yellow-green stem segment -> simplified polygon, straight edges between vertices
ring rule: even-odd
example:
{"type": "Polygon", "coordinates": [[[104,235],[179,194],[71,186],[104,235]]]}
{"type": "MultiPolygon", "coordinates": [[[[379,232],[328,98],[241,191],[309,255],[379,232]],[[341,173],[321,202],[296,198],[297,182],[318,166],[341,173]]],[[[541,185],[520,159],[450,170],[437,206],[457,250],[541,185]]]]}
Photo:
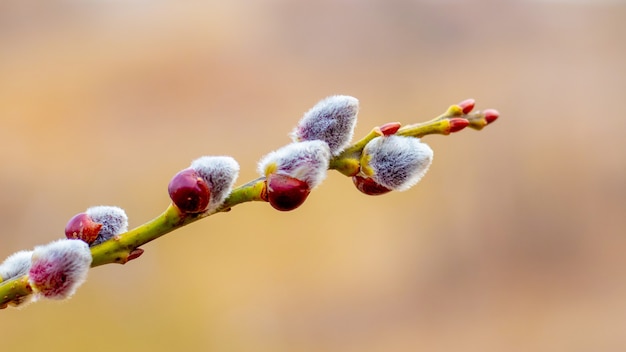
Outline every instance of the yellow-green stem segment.
{"type": "MultiPolygon", "coordinates": [[[[210,213],[192,214],[181,213],[175,206],[171,205],[161,214],[153,220],[91,248],[92,260],[92,267],[113,263],[126,263],[131,252],[137,248],[174,230],[203,218],[219,212],[227,211],[232,207],[243,202],[262,200],[261,195],[265,187],[265,178],[259,178],[233,190],[229,196],[219,208],[210,213]]],[[[0,281],[0,308],[5,308],[7,304],[32,293],[32,289],[28,282],[28,275],[10,279],[6,281],[0,281]]]]}

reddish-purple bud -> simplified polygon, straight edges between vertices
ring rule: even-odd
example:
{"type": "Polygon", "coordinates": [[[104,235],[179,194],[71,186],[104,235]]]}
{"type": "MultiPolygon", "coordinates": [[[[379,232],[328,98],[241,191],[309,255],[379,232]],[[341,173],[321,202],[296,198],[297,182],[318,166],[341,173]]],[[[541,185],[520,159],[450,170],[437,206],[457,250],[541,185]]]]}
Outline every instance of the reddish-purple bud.
{"type": "Polygon", "coordinates": [[[377,183],[372,179],[356,175],[352,177],[353,182],[358,190],[365,194],[370,195],[381,195],[390,192],[391,190],[377,183]]]}
{"type": "Polygon", "coordinates": [[[83,241],[88,244],[92,244],[96,239],[103,225],[103,224],[94,221],[88,214],[84,213],[77,214],[69,220],[65,228],[65,234],[68,239],[78,239],[83,241]]]}
{"type": "Polygon", "coordinates": [[[297,208],[304,203],[310,193],[310,189],[307,183],[296,178],[281,174],[271,173],[267,178],[267,200],[271,206],[280,211],[289,211],[297,208]]]}
{"type": "Polygon", "coordinates": [[[499,117],[499,113],[497,110],[493,109],[485,109],[483,112],[483,113],[485,117],[485,121],[489,124],[493,122],[499,117]]]}
{"type": "Polygon", "coordinates": [[[475,105],[475,100],[473,99],[466,99],[458,104],[461,108],[464,114],[468,114],[469,113],[474,109],[475,105]]]}
{"type": "Polygon", "coordinates": [[[194,169],[189,168],[181,171],[173,177],[168,186],[168,192],[173,203],[177,208],[186,213],[197,213],[205,211],[208,207],[211,193],[206,181],[201,177],[198,174],[194,169]]]}
{"type": "Polygon", "coordinates": [[[449,133],[452,133],[457,132],[463,129],[469,125],[469,121],[467,119],[463,118],[450,118],[449,121],[450,124],[449,133]]]}
{"type": "Polygon", "coordinates": [[[393,135],[394,134],[400,129],[401,125],[399,122],[392,122],[384,124],[383,125],[379,127],[379,129],[382,135],[385,136],[393,135]]]}
{"type": "Polygon", "coordinates": [[[134,248],[129,254],[127,258],[127,262],[135,259],[141,256],[144,252],[144,250],[140,248],[134,248]]]}

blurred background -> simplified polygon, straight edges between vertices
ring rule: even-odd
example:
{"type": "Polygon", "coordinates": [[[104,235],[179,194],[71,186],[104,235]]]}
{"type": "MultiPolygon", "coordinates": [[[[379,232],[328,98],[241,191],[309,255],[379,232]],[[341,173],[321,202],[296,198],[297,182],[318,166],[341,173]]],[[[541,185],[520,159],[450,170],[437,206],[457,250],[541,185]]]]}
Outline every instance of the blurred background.
{"type": "Polygon", "coordinates": [[[86,283],[68,303],[40,302],[26,308],[0,311],[3,350],[97,351],[626,351],[626,156],[624,100],[626,89],[626,4],[620,1],[291,1],[4,1],[0,3],[0,257],[60,238],[68,218],[92,205],[119,205],[127,210],[132,228],[158,215],[168,205],[167,184],[173,174],[201,155],[231,155],[241,163],[240,184],[257,177],[255,164],[262,155],[289,142],[287,135],[303,113],[325,96],[344,93],[361,99],[356,137],[385,122],[413,123],[428,120],[464,98],[476,98],[478,109],[497,108],[502,117],[486,130],[423,138],[436,151],[433,166],[419,185],[409,191],[372,198],[359,193],[347,178],[334,171],[298,210],[283,214],[262,203],[246,204],[184,228],[145,246],[146,254],[125,266],[110,265],[94,269],[86,283]]]}

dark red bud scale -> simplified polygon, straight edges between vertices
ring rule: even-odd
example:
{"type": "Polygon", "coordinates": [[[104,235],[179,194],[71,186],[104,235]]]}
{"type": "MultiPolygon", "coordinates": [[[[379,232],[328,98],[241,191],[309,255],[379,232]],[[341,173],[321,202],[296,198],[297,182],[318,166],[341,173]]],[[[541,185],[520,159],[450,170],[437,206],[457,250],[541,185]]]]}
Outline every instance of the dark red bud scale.
{"type": "Polygon", "coordinates": [[[135,259],[141,256],[144,252],[144,250],[140,248],[134,248],[129,254],[127,258],[127,261],[130,261],[135,259]]]}
{"type": "Polygon", "coordinates": [[[68,239],[79,239],[89,244],[93,243],[96,239],[103,225],[100,223],[94,222],[90,216],[85,213],[79,213],[70,219],[66,225],[65,230],[65,234],[68,239]]]}
{"type": "Polygon", "coordinates": [[[169,195],[174,205],[183,212],[188,213],[197,213],[205,211],[208,206],[210,198],[210,190],[206,182],[198,174],[194,169],[189,168],[179,172],[173,177],[168,186],[169,195]]]}
{"type": "Polygon", "coordinates": [[[273,173],[267,177],[267,200],[271,206],[280,211],[289,211],[298,208],[307,198],[310,193],[310,189],[307,183],[298,179],[286,175],[273,173]]]}
{"type": "Polygon", "coordinates": [[[449,121],[450,124],[449,133],[452,133],[457,132],[463,129],[469,125],[469,121],[467,119],[461,118],[450,118],[449,121]]]}
{"type": "Polygon", "coordinates": [[[474,109],[475,105],[475,100],[473,99],[466,99],[458,104],[461,108],[464,114],[468,114],[469,113],[474,109]]]}
{"type": "Polygon", "coordinates": [[[399,129],[401,126],[401,124],[397,122],[392,122],[381,125],[383,126],[378,127],[383,136],[387,136],[395,134],[399,129]]]}
{"type": "Polygon", "coordinates": [[[493,122],[499,117],[499,113],[497,110],[493,109],[485,109],[483,112],[487,124],[489,124],[493,122]]]}
{"type": "Polygon", "coordinates": [[[360,176],[357,175],[352,177],[353,182],[358,190],[367,195],[381,195],[390,192],[391,190],[375,182],[373,179],[360,176]]]}

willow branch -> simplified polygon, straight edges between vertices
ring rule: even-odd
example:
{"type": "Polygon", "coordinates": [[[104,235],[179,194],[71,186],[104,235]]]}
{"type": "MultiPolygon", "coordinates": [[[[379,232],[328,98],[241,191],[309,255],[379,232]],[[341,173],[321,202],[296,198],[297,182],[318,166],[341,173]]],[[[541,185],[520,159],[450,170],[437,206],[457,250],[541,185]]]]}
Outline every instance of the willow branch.
{"type": "MultiPolygon", "coordinates": [[[[90,267],[114,263],[124,264],[140,256],[144,252],[140,247],[160,237],[189,224],[217,213],[230,211],[236,205],[253,201],[267,201],[266,194],[267,190],[266,177],[261,177],[233,189],[222,205],[213,210],[196,214],[184,213],[171,203],[164,212],[155,218],[137,227],[90,248],[93,260],[90,267]]],[[[328,169],[333,169],[347,176],[353,176],[359,171],[361,154],[366,145],[375,138],[393,134],[401,136],[421,138],[425,136],[435,134],[446,135],[460,130],[467,126],[479,130],[495,120],[498,116],[495,110],[478,111],[470,113],[473,108],[473,100],[469,100],[456,105],[451,106],[445,113],[427,122],[401,127],[399,123],[392,123],[374,128],[365,136],[348,147],[338,155],[331,158],[328,169]]],[[[29,283],[28,275],[23,275],[2,282],[0,277],[0,308],[4,308],[9,304],[19,303],[22,299],[32,294],[33,290],[29,283]]]]}

